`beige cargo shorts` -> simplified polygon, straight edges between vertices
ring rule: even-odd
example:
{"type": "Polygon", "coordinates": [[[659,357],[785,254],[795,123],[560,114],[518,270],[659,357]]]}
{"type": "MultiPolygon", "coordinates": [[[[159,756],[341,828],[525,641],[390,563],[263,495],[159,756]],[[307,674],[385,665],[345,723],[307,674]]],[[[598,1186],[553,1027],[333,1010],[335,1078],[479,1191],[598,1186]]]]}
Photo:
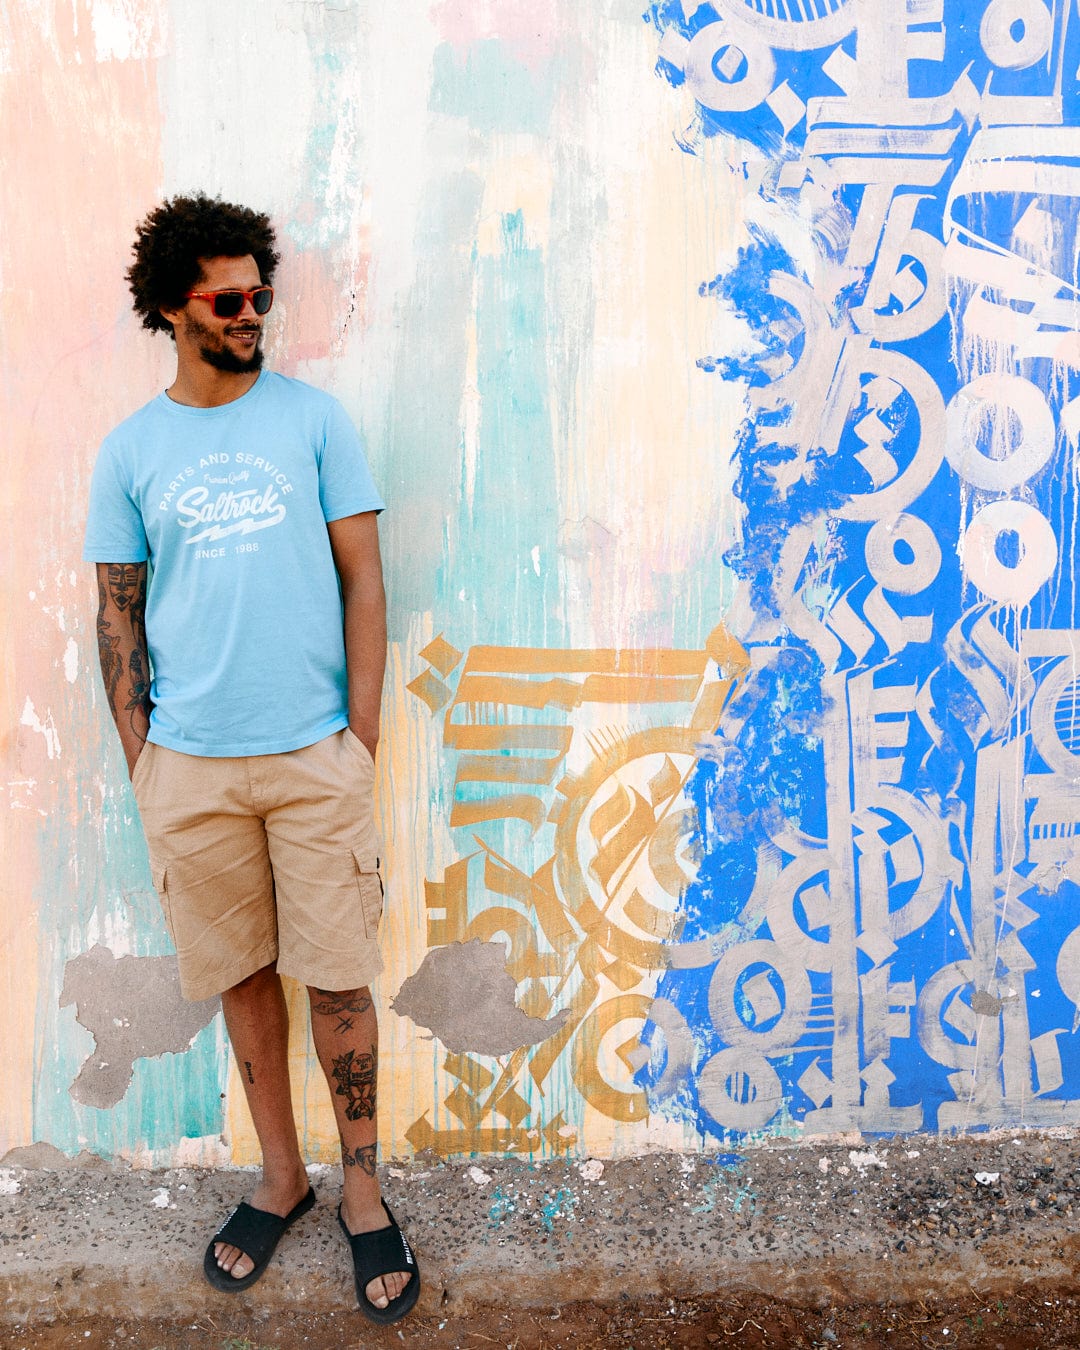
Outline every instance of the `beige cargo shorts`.
{"type": "Polygon", "coordinates": [[[132,783],[146,837],[152,873],[178,957],[183,996],[197,1001],[221,993],[267,965],[309,986],[336,991],[367,986],[383,969],[377,941],[383,903],[373,802],[375,768],[369,751],[348,727],[308,747],[280,754],[219,758],[188,755],[148,742],[136,762],[132,783]]]}

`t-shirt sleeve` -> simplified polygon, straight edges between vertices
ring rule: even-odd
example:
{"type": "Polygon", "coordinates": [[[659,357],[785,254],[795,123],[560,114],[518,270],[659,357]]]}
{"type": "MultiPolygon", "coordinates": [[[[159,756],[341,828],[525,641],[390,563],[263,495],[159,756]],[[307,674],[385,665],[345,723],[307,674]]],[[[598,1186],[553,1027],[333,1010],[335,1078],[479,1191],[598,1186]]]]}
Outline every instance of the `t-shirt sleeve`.
{"type": "Polygon", "coordinates": [[[84,540],[83,559],[89,562],[145,562],[149,557],[149,548],[140,510],[136,504],[115,453],[107,442],[99,453],[91,481],[89,512],[84,540]]]}
{"type": "Polygon", "coordinates": [[[319,455],[319,492],[324,519],[328,522],[368,511],[382,512],[385,505],[373,481],[359,434],[342,405],[335,400],[331,404],[324,423],[322,444],[319,455]]]}

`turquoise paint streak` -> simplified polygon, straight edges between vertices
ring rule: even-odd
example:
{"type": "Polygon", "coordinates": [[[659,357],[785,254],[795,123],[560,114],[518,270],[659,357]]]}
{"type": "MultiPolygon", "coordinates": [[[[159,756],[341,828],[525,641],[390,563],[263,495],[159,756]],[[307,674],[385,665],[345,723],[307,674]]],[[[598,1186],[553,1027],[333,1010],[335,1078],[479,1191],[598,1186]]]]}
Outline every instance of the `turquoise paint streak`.
{"type": "MultiPolygon", "coordinates": [[[[551,427],[545,265],[540,249],[529,244],[521,211],[503,216],[499,252],[474,256],[476,279],[476,353],[479,412],[471,493],[462,456],[456,520],[451,518],[446,555],[437,577],[436,594],[447,598],[447,635],[463,650],[475,644],[521,647],[564,647],[558,565],[560,507],[551,427]]],[[[527,866],[537,844],[527,824],[509,819],[486,824],[482,835],[497,851],[527,866]]],[[[470,797],[502,796],[507,785],[471,785],[470,797]]],[[[514,709],[513,721],[533,720],[514,709]]]]}
{"type": "Polygon", "coordinates": [[[417,216],[415,243],[417,262],[415,280],[402,306],[399,337],[387,413],[385,445],[373,445],[372,468],[389,505],[380,527],[387,576],[389,636],[392,643],[408,640],[412,618],[432,613],[448,640],[463,651],[476,627],[467,625],[456,591],[445,590],[445,562],[450,515],[461,496],[459,418],[467,366],[466,318],[473,301],[474,245],[483,196],[483,182],[474,172],[463,170],[442,175],[426,186],[417,216]],[[443,584],[433,595],[433,577],[442,576],[443,584]]]}
{"type": "Polygon", "coordinates": [[[67,962],[92,947],[91,928],[122,932],[132,956],[155,956],[173,952],[150,876],[139,820],[116,746],[104,740],[112,728],[86,727],[85,708],[68,707],[60,723],[68,767],[58,785],[56,808],[39,833],[41,868],[38,891],[41,939],[35,1031],[35,1080],[32,1111],[33,1135],[72,1156],[84,1147],[105,1157],[140,1148],[168,1149],[181,1138],[221,1134],[227,1062],[219,1052],[216,1022],[203,1029],[186,1052],[136,1060],[131,1085],[115,1108],[101,1109],[75,1103],[68,1090],[93,1046],[93,1036],[75,1022],[75,1007],[58,1007],[67,962]],[[109,785],[103,801],[91,779],[100,773],[109,785]]]}
{"type": "Polygon", "coordinates": [[[559,506],[551,429],[546,332],[545,271],[540,249],[528,245],[521,211],[503,216],[501,254],[477,257],[477,384],[481,402],[472,500],[463,477],[457,526],[451,536],[449,555],[439,578],[438,594],[464,598],[464,608],[455,612],[454,641],[460,647],[474,643],[555,648],[564,644],[565,634],[560,615],[557,566],[559,506]]]}
{"type": "Polygon", "coordinates": [[[556,84],[554,63],[546,63],[540,71],[525,66],[510,54],[500,39],[484,39],[471,44],[463,57],[450,43],[443,43],[434,51],[432,89],[430,105],[433,111],[466,118],[472,129],[484,133],[500,132],[544,134],[551,115],[556,84]]]}

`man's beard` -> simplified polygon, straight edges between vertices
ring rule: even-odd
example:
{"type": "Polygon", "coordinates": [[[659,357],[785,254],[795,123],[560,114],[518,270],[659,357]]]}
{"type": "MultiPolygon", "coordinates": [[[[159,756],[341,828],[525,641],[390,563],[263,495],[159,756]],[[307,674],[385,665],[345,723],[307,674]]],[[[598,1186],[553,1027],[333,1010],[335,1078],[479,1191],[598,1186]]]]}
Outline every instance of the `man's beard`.
{"type": "Polygon", "coordinates": [[[261,345],[262,335],[261,330],[251,354],[245,357],[236,354],[224,344],[224,338],[188,314],[186,320],[186,333],[202,340],[199,350],[201,358],[210,366],[226,373],[245,374],[256,372],[261,369],[264,357],[261,345]],[[211,345],[211,339],[217,339],[222,345],[215,347],[211,345]]]}
{"type": "Polygon", "coordinates": [[[249,356],[241,357],[225,346],[216,350],[207,346],[200,347],[200,355],[207,364],[221,371],[228,373],[243,374],[257,371],[262,367],[264,356],[261,346],[261,337],[249,356]]]}

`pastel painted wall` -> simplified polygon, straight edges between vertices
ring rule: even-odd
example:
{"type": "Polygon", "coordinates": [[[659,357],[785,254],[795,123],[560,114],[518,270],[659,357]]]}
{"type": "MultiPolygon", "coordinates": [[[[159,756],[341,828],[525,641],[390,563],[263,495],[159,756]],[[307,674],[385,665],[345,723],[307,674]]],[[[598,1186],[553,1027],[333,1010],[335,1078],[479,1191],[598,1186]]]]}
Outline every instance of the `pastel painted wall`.
{"type": "MultiPolygon", "coordinates": [[[[339,0],[334,5],[273,0],[15,0],[0,13],[0,264],[4,662],[0,1005],[9,1088],[0,1098],[0,1151],[36,1143],[150,1162],[250,1162],[256,1153],[215,1006],[182,1004],[133,803],[97,680],[90,571],[78,559],[88,475],[104,432],[169,381],[170,345],[139,330],[122,279],[135,222],[164,194],[201,188],[272,212],[285,253],[268,347],[274,366],[336,392],[361,426],[389,509],[381,521],[392,628],[379,782],[388,894],[380,1110],[384,1155],[702,1150],[767,1134],[941,1130],[1068,1123],[1080,1116],[1079,701],[1076,690],[1077,192],[1080,17],[1065,0],[666,0],[646,8],[616,0],[339,0]]],[[[296,1101],[310,1157],[337,1156],[329,1100],[304,1041],[302,992],[294,989],[296,1101]]]]}

